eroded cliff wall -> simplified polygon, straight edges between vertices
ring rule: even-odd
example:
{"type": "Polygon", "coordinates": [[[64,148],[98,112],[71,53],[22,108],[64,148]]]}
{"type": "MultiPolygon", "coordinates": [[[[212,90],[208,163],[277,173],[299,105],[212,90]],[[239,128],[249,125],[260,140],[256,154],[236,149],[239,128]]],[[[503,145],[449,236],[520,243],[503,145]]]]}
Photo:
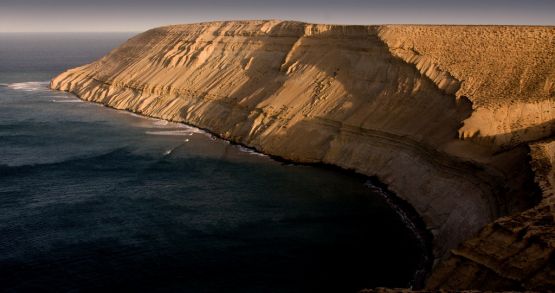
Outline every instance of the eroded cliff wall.
{"type": "MultiPolygon", "coordinates": [[[[551,27],[415,26],[354,26],[320,25],[281,21],[235,21],[169,26],[154,29],[138,35],[96,62],[70,70],[53,79],[50,87],[72,92],[85,100],[164,119],[192,124],[209,130],[225,138],[257,149],[262,152],[301,162],[323,162],[377,177],[399,196],[409,202],[420,214],[434,235],[434,255],[438,258],[463,257],[459,250],[449,251],[471,237],[481,237],[478,230],[502,216],[517,216],[550,192],[552,185],[542,185],[543,191],[533,182],[539,180],[529,160],[539,153],[551,155],[552,149],[541,144],[554,136],[555,116],[555,29],[551,27]]],[[[512,278],[481,259],[464,258],[482,269],[502,278],[512,278]]],[[[439,270],[430,280],[430,287],[452,287],[439,270]]],[[[466,273],[462,268],[453,265],[443,271],[466,273]]],[[[456,286],[470,288],[477,283],[459,281],[456,286]]],[[[552,240],[545,249],[551,256],[554,244],[552,240]]]]}

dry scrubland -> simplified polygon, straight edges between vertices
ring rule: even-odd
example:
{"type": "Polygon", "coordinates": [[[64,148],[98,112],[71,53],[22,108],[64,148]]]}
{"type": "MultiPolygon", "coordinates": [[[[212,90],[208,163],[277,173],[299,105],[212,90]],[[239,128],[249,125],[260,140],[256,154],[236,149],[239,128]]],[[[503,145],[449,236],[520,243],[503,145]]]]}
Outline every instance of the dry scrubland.
{"type": "Polygon", "coordinates": [[[409,202],[422,217],[433,235],[435,264],[427,283],[428,288],[467,289],[555,289],[555,230],[552,223],[555,210],[555,28],[524,26],[419,26],[407,25],[361,26],[320,25],[283,21],[234,21],[168,26],[150,30],[133,38],[98,61],[63,73],[52,81],[51,88],[72,92],[85,100],[154,117],[187,123],[208,129],[226,139],[252,147],[262,152],[299,162],[323,162],[377,177],[399,196],[409,202]]]}

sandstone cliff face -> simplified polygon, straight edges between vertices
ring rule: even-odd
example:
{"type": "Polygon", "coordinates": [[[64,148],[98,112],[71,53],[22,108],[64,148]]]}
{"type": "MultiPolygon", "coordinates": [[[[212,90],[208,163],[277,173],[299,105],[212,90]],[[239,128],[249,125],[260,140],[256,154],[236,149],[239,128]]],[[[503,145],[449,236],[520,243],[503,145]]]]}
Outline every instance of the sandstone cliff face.
{"type": "Polygon", "coordinates": [[[480,231],[478,235],[466,241],[456,249],[452,250],[452,255],[437,267],[428,281],[428,287],[432,289],[444,288],[453,289],[462,287],[467,288],[478,288],[491,290],[506,289],[517,289],[552,290],[555,286],[555,256],[553,252],[555,245],[555,230],[553,226],[553,218],[555,214],[555,149],[555,140],[532,144],[532,167],[536,174],[536,180],[543,192],[543,197],[540,203],[536,206],[519,214],[500,218],[480,231]]]}
{"type": "Polygon", "coordinates": [[[377,177],[418,211],[434,236],[434,255],[445,262],[437,267],[429,282],[431,288],[478,288],[486,286],[480,276],[493,275],[500,279],[492,288],[547,286],[552,269],[544,264],[553,255],[553,160],[555,148],[550,140],[555,132],[555,29],[551,27],[417,26],[344,26],[275,21],[235,21],[169,26],[150,30],[133,38],[98,61],[63,73],[52,81],[51,88],[73,92],[85,100],[164,119],[192,124],[209,130],[225,138],[283,158],[300,162],[323,162],[377,177]],[[503,250],[507,242],[529,248],[537,257],[526,266],[518,261],[518,254],[503,250]],[[504,264],[513,261],[516,269],[504,270],[504,264]]]}

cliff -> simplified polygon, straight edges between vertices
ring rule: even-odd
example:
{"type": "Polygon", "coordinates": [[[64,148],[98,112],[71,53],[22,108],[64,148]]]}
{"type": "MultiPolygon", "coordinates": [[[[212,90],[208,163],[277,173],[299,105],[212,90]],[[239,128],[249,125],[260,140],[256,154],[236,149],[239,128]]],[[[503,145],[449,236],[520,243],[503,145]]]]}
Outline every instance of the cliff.
{"type": "Polygon", "coordinates": [[[555,93],[555,28],[525,26],[419,26],[407,25],[361,26],[321,25],[272,20],[218,22],[160,27],[137,35],[96,62],[66,71],[52,80],[51,88],[72,92],[82,99],[154,117],[191,124],[211,131],[226,139],[252,147],[262,152],[299,162],[322,162],[377,177],[399,196],[409,202],[421,216],[434,236],[433,245],[436,264],[427,284],[428,288],[487,289],[532,289],[553,288],[553,249],[555,245],[554,213],[555,93]]]}

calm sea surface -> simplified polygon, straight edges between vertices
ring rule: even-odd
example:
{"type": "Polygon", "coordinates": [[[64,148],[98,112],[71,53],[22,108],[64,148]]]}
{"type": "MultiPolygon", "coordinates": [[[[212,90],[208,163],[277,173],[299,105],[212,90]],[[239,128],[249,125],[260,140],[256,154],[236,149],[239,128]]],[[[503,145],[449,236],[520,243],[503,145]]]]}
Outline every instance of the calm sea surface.
{"type": "Polygon", "coordinates": [[[69,94],[47,89],[49,79],[65,69],[87,63],[101,56],[132,35],[124,34],[0,34],[0,290],[43,292],[121,290],[146,291],[221,292],[353,292],[362,288],[380,286],[401,287],[409,285],[423,253],[414,235],[380,193],[366,185],[365,179],[332,170],[281,163],[218,139],[188,126],[150,119],[84,102],[69,94]]]}

